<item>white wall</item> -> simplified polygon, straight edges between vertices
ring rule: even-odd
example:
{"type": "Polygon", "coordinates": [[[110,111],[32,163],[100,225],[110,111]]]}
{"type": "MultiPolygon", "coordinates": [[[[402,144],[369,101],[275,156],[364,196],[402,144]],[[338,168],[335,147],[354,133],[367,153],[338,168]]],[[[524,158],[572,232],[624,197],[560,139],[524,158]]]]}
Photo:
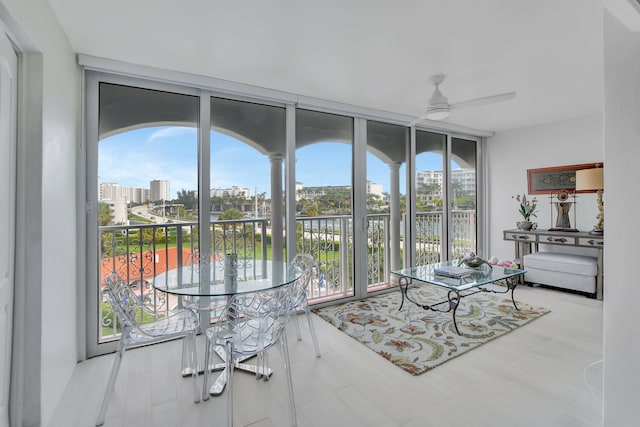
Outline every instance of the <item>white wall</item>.
{"type": "MultiPolygon", "coordinates": [[[[602,119],[600,114],[574,119],[500,132],[487,141],[488,171],[489,252],[488,256],[496,256],[501,260],[514,259],[514,243],[503,240],[502,230],[516,228],[516,222],[523,220],[518,211],[518,203],[510,197],[519,194],[527,193],[527,169],[600,162],[605,158],[602,137],[602,119]]],[[[597,208],[595,194],[579,195],[576,205],[570,212],[571,225],[581,230],[587,231],[592,229],[596,222],[597,208]],[[577,226],[573,219],[574,208],[575,209],[577,226]]],[[[539,211],[533,221],[537,222],[540,229],[553,227],[551,216],[551,206],[549,198],[545,195],[537,195],[539,211]]],[[[557,217],[555,211],[553,221],[557,217]]],[[[604,198],[606,205],[606,191],[604,198]]],[[[605,228],[607,218],[605,214],[605,228]]]]}
{"type": "Polygon", "coordinates": [[[640,32],[631,32],[605,11],[604,22],[604,132],[606,164],[605,169],[605,184],[609,202],[605,206],[605,264],[606,282],[604,290],[604,391],[603,426],[610,427],[638,425],[640,418],[640,406],[637,398],[640,387],[640,341],[638,337],[638,304],[640,300],[640,290],[636,269],[640,232],[637,223],[637,214],[640,210],[640,168],[638,164],[640,157],[640,32]]]}
{"type": "MultiPolygon", "coordinates": [[[[4,17],[5,24],[25,51],[42,59],[32,63],[41,70],[27,70],[30,75],[42,77],[42,105],[33,105],[33,99],[24,99],[21,104],[27,120],[41,122],[41,140],[18,142],[41,146],[42,171],[33,171],[30,185],[40,189],[41,200],[25,202],[27,206],[42,207],[42,224],[29,224],[34,235],[41,240],[41,265],[28,267],[41,269],[41,280],[15,286],[39,287],[42,307],[41,313],[28,314],[40,318],[40,327],[25,334],[41,333],[40,346],[27,344],[26,352],[40,351],[40,384],[29,383],[36,377],[30,374],[39,367],[27,366],[24,400],[40,401],[40,420],[34,420],[34,414],[25,414],[24,425],[46,425],[52,414],[70,378],[76,363],[77,294],[76,261],[76,158],[80,111],[80,74],[74,54],[47,0],[0,0],[0,6],[10,15],[4,17]]],[[[19,195],[24,199],[31,195],[19,195]]],[[[30,84],[23,81],[18,84],[30,84]]]]}

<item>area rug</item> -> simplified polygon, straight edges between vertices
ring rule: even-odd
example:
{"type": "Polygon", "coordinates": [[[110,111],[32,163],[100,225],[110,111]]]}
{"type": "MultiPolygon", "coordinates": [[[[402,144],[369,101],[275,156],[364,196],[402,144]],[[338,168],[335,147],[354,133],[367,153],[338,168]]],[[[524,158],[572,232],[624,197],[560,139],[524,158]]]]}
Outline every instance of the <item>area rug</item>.
{"type": "MultiPolygon", "coordinates": [[[[507,333],[549,312],[548,309],[530,306],[516,300],[519,310],[515,309],[508,294],[479,293],[462,299],[455,315],[460,335],[456,333],[451,312],[437,312],[424,310],[407,301],[400,312],[401,294],[399,290],[392,292],[341,304],[313,310],[320,317],[399,367],[414,375],[419,375],[435,367],[507,333]]],[[[410,292],[414,300],[432,303],[446,299],[446,295],[437,288],[427,285],[412,285],[410,292]]]]}

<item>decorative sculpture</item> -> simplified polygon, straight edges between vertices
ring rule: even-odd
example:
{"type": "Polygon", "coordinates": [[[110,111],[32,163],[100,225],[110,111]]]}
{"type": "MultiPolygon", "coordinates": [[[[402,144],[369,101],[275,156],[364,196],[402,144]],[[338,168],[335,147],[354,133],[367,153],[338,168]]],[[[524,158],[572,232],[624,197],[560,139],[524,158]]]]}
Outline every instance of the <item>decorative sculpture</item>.
{"type": "MultiPolygon", "coordinates": [[[[572,206],[576,203],[575,200],[576,196],[574,192],[571,196],[565,191],[561,191],[556,194],[552,194],[550,195],[552,209],[551,216],[553,219],[553,205],[556,208],[557,216],[555,227],[549,229],[549,231],[579,231],[575,228],[572,228],[569,213],[572,206]],[[574,201],[569,201],[569,197],[573,197],[574,201]]],[[[574,223],[576,213],[574,208],[574,223]]]]}
{"type": "Polygon", "coordinates": [[[476,268],[483,264],[487,264],[488,265],[490,269],[492,269],[492,265],[487,261],[472,253],[469,254],[464,256],[459,260],[458,265],[464,264],[469,267],[476,268]]]}

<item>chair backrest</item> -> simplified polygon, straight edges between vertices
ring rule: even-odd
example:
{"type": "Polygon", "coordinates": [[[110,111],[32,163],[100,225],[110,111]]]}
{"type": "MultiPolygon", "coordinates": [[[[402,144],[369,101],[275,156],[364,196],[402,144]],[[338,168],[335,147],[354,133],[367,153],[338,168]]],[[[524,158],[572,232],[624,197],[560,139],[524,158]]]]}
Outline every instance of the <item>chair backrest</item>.
{"type": "Polygon", "coordinates": [[[106,288],[109,302],[111,302],[113,308],[120,322],[125,326],[131,328],[135,328],[140,324],[157,319],[157,314],[149,309],[145,303],[143,297],[139,295],[116,273],[112,273],[105,277],[106,288]]]}
{"type": "Polygon", "coordinates": [[[226,322],[227,329],[231,335],[230,339],[233,345],[233,351],[237,354],[256,354],[267,349],[276,343],[282,334],[290,317],[290,286],[284,286],[278,288],[252,293],[235,295],[231,297],[220,318],[221,321],[226,322]]]}
{"type": "Polygon", "coordinates": [[[303,303],[308,296],[309,292],[313,292],[312,286],[314,281],[314,279],[318,272],[318,267],[313,257],[309,254],[297,254],[292,263],[292,267],[300,269],[302,273],[299,279],[293,286],[292,291],[292,306],[296,307],[303,303]]]}

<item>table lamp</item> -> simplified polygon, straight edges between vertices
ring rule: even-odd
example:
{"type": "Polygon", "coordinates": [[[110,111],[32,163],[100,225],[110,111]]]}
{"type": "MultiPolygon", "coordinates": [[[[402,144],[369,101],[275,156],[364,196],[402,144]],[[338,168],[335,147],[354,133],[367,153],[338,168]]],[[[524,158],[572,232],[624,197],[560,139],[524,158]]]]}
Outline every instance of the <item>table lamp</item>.
{"type": "Polygon", "coordinates": [[[597,203],[599,212],[597,216],[597,223],[589,233],[590,234],[602,235],[604,230],[604,222],[603,203],[602,196],[604,187],[603,180],[603,168],[599,168],[585,169],[576,171],[576,191],[597,191],[597,203]]]}

